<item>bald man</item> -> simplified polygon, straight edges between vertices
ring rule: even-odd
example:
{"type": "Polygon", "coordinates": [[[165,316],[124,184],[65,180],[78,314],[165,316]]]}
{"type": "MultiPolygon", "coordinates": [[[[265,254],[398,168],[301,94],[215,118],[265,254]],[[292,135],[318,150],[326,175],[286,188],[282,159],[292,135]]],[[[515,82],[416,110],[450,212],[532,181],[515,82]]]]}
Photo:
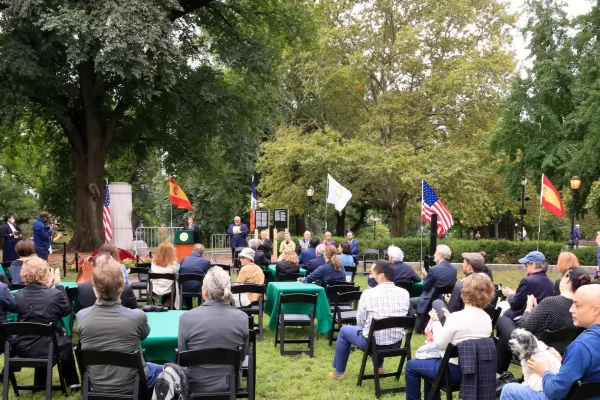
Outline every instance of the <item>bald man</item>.
{"type": "MultiPolygon", "coordinates": [[[[575,326],[587,329],[578,336],[579,337],[568,346],[561,361],[561,369],[555,374],[549,370],[550,365],[547,361],[538,359],[534,356],[527,362],[533,372],[543,377],[543,392],[535,392],[528,387],[520,384],[512,383],[503,388],[501,400],[531,400],[564,399],[577,381],[586,382],[600,382],[600,285],[593,285],[580,286],[573,298],[573,304],[570,310],[575,326]]],[[[600,392],[597,396],[589,399],[600,400],[600,392]]],[[[560,360],[560,355],[552,350],[560,360]]]]}

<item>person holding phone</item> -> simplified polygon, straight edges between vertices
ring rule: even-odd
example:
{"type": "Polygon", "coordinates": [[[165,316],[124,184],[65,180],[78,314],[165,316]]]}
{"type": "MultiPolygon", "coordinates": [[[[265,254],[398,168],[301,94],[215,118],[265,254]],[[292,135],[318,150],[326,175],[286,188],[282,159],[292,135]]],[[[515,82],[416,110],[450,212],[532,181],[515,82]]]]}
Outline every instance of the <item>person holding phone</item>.
{"type": "Polygon", "coordinates": [[[13,215],[10,215],[7,219],[5,224],[2,226],[3,248],[3,253],[2,262],[11,262],[19,258],[16,252],[15,247],[17,243],[22,237],[22,232],[20,228],[15,224],[15,219],[13,215]]]}

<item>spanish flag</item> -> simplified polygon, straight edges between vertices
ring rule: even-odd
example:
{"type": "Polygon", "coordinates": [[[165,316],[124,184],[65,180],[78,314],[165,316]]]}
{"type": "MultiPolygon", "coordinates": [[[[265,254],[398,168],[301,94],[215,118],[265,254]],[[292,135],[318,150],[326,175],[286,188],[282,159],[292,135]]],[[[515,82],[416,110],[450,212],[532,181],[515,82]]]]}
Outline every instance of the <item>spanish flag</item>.
{"type": "Polygon", "coordinates": [[[542,178],[541,204],[549,211],[558,217],[562,217],[565,212],[564,207],[559,194],[557,190],[547,177],[543,173],[542,178]]]}
{"type": "Polygon", "coordinates": [[[169,176],[170,192],[170,202],[179,208],[184,208],[193,211],[195,210],[189,201],[186,195],[175,181],[169,176]]]}

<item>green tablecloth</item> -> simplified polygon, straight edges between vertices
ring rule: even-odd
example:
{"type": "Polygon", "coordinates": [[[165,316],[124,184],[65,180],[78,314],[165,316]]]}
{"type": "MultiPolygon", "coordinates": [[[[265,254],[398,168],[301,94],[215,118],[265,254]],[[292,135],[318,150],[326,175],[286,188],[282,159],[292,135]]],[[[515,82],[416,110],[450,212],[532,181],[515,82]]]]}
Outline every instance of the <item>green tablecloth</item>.
{"type": "Polygon", "coordinates": [[[144,353],[145,361],[155,362],[160,361],[173,362],[178,340],[178,329],[180,316],[187,311],[174,310],[170,310],[166,312],[151,312],[147,313],[148,322],[151,328],[150,333],[147,338],[142,341],[142,346],[144,353]]]}
{"type": "Polygon", "coordinates": [[[422,282],[417,282],[413,283],[412,289],[410,294],[412,298],[413,297],[418,297],[422,294],[423,290],[423,282],[421,281],[422,282]]]}
{"type": "MultiPolygon", "coordinates": [[[[272,282],[276,282],[277,279],[276,274],[276,265],[272,264],[268,266],[269,274],[269,281],[272,282]]],[[[300,274],[304,276],[306,273],[306,269],[302,268],[300,268],[299,271],[300,274]]]]}
{"type": "MultiPolygon", "coordinates": [[[[267,299],[265,305],[265,313],[271,317],[268,326],[271,330],[276,330],[279,307],[279,294],[301,293],[318,294],[317,305],[315,312],[315,316],[317,320],[316,328],[318,332],[325,334],[330,330],[332,323],[329,304],[324,288],[320,286],[313,284],[294,282],[269,282],[267,289],[267,299]]],[[[288,313],[307,314],[310,312],[311,306],[303,304],[286,304],[283,309],[288,313]]]]}
{"type": "MultiPolygon", "coordinates": [[[[71,316],[69,315],[61,318],[61,322],[66,332],[67,337],[72,335],[70,328],[70,320],[71,316]]],[[[8,322],[18,322],[18,313],[7,313],[7,318],[8,322]]],[[[74,282],[63,282],[60,284],[66,288],[77,288],[78,284],[74,282]]],[[[18,290],[12,290],[11,292],[14,296],[18,290]]]]}

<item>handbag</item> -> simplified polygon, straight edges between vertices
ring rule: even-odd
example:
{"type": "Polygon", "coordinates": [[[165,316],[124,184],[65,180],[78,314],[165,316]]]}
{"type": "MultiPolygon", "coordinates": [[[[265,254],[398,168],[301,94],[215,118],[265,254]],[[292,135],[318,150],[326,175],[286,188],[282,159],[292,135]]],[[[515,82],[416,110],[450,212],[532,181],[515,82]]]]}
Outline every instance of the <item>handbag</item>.
{"type": "Polygon", "coordinates": [[[519,383],[519,382],[514,376],[511,372],[504,372],[500,377],[496,379],[496,398],[499,399],[503,390],[504,386],[510,383],[519,383]]]}
{"type": "Polygon", "coordinates": [[[93,281],[92,280],[93,272],[93,262],[91,261],[85,261],[80,267],[77,274],[76,281],[77,284],[80,284],[93,281]]]}

